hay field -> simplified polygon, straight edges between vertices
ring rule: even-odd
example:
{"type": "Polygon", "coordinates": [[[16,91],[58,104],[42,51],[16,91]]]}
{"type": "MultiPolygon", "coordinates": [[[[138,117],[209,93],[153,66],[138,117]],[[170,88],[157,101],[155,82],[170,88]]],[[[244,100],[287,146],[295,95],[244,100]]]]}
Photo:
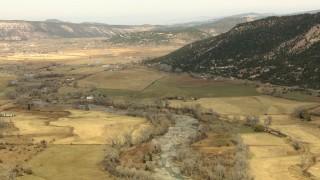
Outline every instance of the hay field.
{"type": "Polygon", "coordinates": [[[71,127],[73,130],[73,135],[71,136],[54,142],[54,144],[107,144],[107,137],[118,136],[122,133],[127,132],[133,134],[133,140],[138,137],[141,129],[147,126],[144,119],[112,114],[98,111],[80,111],[72,110],[70,116],[62,118],[60,118],[56,121],[49,122],[51,126],[66,127],[71,127]]]}
{"type": "Polygon", "coordinates": [[[243,137],[245,143],[249,145],[250,151],[250,156],[249,162],[250,166],[251,174],[255,179],[264,179],[268,180],[279,179],[295,179],[291,175],[289,171],[288,167],[300,163],[300,157],[296,151],[281,138],[268,134],[262,133],[254,134],[242,134],[242,139],[243,137]]]}
{"type": "MultiPolygon", "coordinates": [[[[50,113],[50,112],[44,112],[43,114],[39,114],[39,112],[30,112],[19,109],[8,109],[7,108],[6,113],[11,113],[16,115],[15,117],[9,118],[19,130],[17,133],[20,135],[32,137],[36,143],[42,141],[40,140],[45,140],[48,142],[52,141],[54,139],[59,139],[63,138],[69,134],[70,128],[68,127],[63,127],[49,126],[46,124],[50,121],[55,120],[50,113]]],[[[61,116],[66,116],[64,115],[68,112],[62,112],[61,116]]],[[[57,114],[60,112],[52,112],[57,114]]]]}
{"type": "MultiPolygon", "coordinates": [[[[84,111],[69,109],[61,110],[57,109],[50,111],[45,109],[41,109],[36,111],[25,111],[24,109],[13,107],[9,107],[5,109],[7,113],[12,113],[17,116],[10,118],[14,124],[20,130],[16,132],[21,138],[31,138],[33,143],[38,143],[42,140],[48,141],[48,147],[41,152],[36,152],[36,156],[33,154],[27,157],[20,162],[24,168],[31,168],[34,174],[21,177],[18,178],[23,180],[36,179],[45,179],[56,180],[64,179],[69,180],[78,179],[89,180],[93,177],[96,179],[114,179],[111,175],[101,169],[98,164],[104,159],[105,153],[103,149],[109,137],[118,136],[125,132],[130,132],[133,136],[133,140],[140,137],[140,130],[145,127],[149,126],[144,119],[112,114],[100,111],[84,111]]],[[[8,158],[11,157],[12,153],[1,154],[9,157],[3,158],[5,164],[0,164],[0,176],[5,173],[4,169],[8,162],[8,158]]],[[[18,138],[17,135],[12,138],[18,138]]],[[[27,147],[27,151],[29,146],[25,143],[27,147]]]]}
{"type": "Polygon", "coordinates": [[[309,152],[320,157],[320,129],[316,127],[312,126],[302,123],[296,122],[298,123],[291,124],[275,125],[271,126],[271,127],[279,129],[282,132],[300,141],[305,143],[308,151],[309,152]]]}
{"type": "Polygon", "coordinates": [[[216,97],[243,96],[247,96],[258,95],[254,88],[247,86],[241,84],[235,81],[219,81],[211,80],[197,79],[193,78],[188,75],[184,74],[179,75],[175,74],[171,74],[168,77],[161,79],[153,84],[142,92],[137,97],[143,98],[154,97],[160,98],[165,97],[171,97],[175,96],[184,97],[216,97]]]}
{"type": "Polygon", "coordinates": [[[197,104],[201,104],[205,108],[211,108],[217,112],[224,115],[263,115],[265,114],[272,115],[291,114],[294,108],[301,106],[308,108],[313,107],[319,105],[319,103],[307,102],[302,102],[268,96],[250,96],[246,97],[232,97],[210,98],[202,98],[198,100],[185,102],[181,101],[176,101],[178,100],[171,101],[173,107],[176,107],[185,105],[189,105],[189,106],[197,104]]]}
{"type": "MultiPolygon", "coordinates": [[[[101,145],[53,145],[48,148],[37,156],[28,162],[23,165],[23,167],[32,169],[36,177],[53,180],[89,180],[93,179],[97,180],[114,179],[111,175],[101,169],[99,169],[98,164],[104,158],[105,154],[103,150],[104,147],[101,145]]],[[[24,180],[33,179],[33,177],[26,176],[19,179],[24,180]]]]}
{"type": "Polygon", "coordinates": [[[31,137],[33,138],[35,143],[45,140],[48,142],[52,142],[55,144],[106,144],[108,137],[121,135],[121,133],[128,132],[132,134],[134,140],[140,136],[140,130],[148,126],[145,119],[113,114],[104,112],[91,110],[89,111],[83,111],[70,109],[66,111],[26,111],[19,109],[12,108],[5,112],[14,114],[17,116],[8,118],[6,120],[11,120],[18,129],[14,134],[31,137]]]}

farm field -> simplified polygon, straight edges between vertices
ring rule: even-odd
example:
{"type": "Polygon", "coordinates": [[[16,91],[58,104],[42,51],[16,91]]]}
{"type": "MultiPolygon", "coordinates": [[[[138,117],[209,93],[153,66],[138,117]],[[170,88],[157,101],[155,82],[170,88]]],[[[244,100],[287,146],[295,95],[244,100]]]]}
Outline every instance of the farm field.
{"type": "MultiPolygon", "coordinates": [[[[1,117],[0,120],[12,123],[14,127],[5,132],[9,137],[0,138],[0,145],[5,145],[5,149],[0,149],[0,179],[5,176],[10,166],[17,165],[25,169],[32,168],[33,174],[24,173],[17,179],[26,180],[93,179],[116,179],[111,174],[104,170],[100,164],[106,155],[105,149],[111,137],[120,136],[120,141],[124,141],[123,133],[130,133],[133,142],[137,141],[145,130],[153,126],[147,119],[148,112],[144,114],[146,118],[126,116],[125,113],[114,113],[117,107],[107,105],[110,111],[94,104],[97,98],[108,97],[124,102],[148,105],[154,105],[155,101],[161,99],[167,99],[170,107],[177,107],[201,105],[203,112],[211,109],[220,115],[221,119],[233,127],[232,120],[236,117],[240,117],[240,123],[244,123],[247,116],[256,116],[260,119],[259,123],[263,124],[265,119],[270,116],[273,120],[269,127],[282,133],[288,137],[280,137],[264,132],[258,133],[252,128],[241,124],[238,132],[249,147],[249,158],[250,174],[257,179],[306,179],[302,175],[300,165],[302,155],[307,154],[316,158],[316,162],[305,171],[315,179],[320,179],[320,117],[312,114],[310,123],[293,118],[291,114],[297,107],[303,107],[307,110],[318,112],[320,102],[312,96],[295,92],[291,92],[280,98],[261,94],[255,85],[249,85],[239,80],[221,79],[217,80],[192,78],[188,74],[163,72],[133,63],[143,59],[160,56],[174,50],[179,47],[116,47],[104,45],[100,39],[89,39],[85,40],[73,39],[36,41],[13,44],[15,48],[27,47],[25,52],[15,53],[3,53],[3,59],[0,63],[5,66],[0,72],[0,114],[14,114],[14,117],[1,117]],[[5,95],[9,92],[14,92],[21,89],[28,93],[22,95],[18,92],[16,98],[8,99],[5,95]],[[288,140],[289,137],[298,141],[302,146],[300,150],[295,150],[288,140]],[[23,88],[6,87],[9,80],[18,80],[23,88]],[[26,103],[17,104],[20,99],[31,99],[38,103],[30,106],[26,103]],[[84,110],[81,106],[88,104],[89,110],[84,110]],[[23,86],[29,82],[32,86],[23,86]],[[41,48],[37,52],[36,47],[41,48]]],[[[214,131],[221,131],[217,125],[212,133],[208,133],[206,138],[193,143],[190,147],[206,156],[231,155],[235,148],[231,141],[231,133],[224,136],[218,136],[214,131]]],[[[126,164],[125,158],[132,155],[143,170],[145,165],[138,154],[140,147],[146,155],[153,147],[149,144],[144,144],[137,148],[133,147],[122,158],[122,164],[126,164]]],[[[183,139],[187,141],[190,137],[183,137],[184,123],[182,122],[179,127],[168,127],[177,139],[183,139]],[[174,128],[182,132],[177,133],[174,128]]],[[[156,138],[171,143],[174,148],[176,142],[171,142],[172,138],[166,134],[156,138]]],[[[195,124],[191,123],[189,128],[194,128],[195,124]]],[[[167,171],[160,172],[170,176],[167,171]]],[[[156,107],[153,111],[160,112],[156,107]]],[[[166,149],[170,154],[172,149],[166,149]]],[[[156,158],[162,155],[156,154],[156,158]]]]}
{"type": "Polygon", "coordinates": [[[82,87],[90,87],[95,86],[96,88],[103,89],[122,90],[137,91],[141,91],[146,88],[151,84],[156,81],[160,79],[169,76],[164,73],[156,72],[147,69],[141,68],[137,69],[132,69],[134,70],[129,69],[121,70],[117,72],[110,72],[106,71],[96,74],[84,79],[79,81],[79,86],[82,87]]]}
{"type": "Polygon", "coordinates": [[[46,179],[58,180],[62,179],[71,180],[75,179],[88,180],[93,178],[98,180],[111,179],[116,179],[106,172],[99,169],[98,164],[104,157],[103,145],[52,145],[39,155],[23,165],[24,167],[28,167],[33,169],[35,175],[31,176],[22,177],[21,180],[25,180],[32,179],[35,177],[46,179]]]}
{"type": "Polygon", "coordinates": [[[245,143],[249,145],[250,151],[250,157],[249,162],[251,169],[252,176],[256,179],[294,179],[290,174],[289,169],[290,166],[300,163],[300,158],[299,154],[295,151],[293,147],[287,144],[284,140],[273,135],[267,134],[261,133],[263,134],[242,134],[245,143]]]}
{"type": "Polygon", "coordinates": [[[89,38],[87,39],[59,39],[53,40],[49,39],[45,40],[33,40],[26,42],[21,42],[7,45],[5,49],[16,49],[19,51],[14,53],[3,50],[1,59],[1,63],[14,63],[18,61],[21,62],[52,62],[75,65],[77,64],[114,63],[126,63],[159,56],[164,55],[171,51],[179,48],[180,46],[147,47],[136,47],[132,46],[124,47],[114,47],[104,42],[105,39],[101,38],[89,38]]]}
{"type": "Polygon", "coordinates": [[[124,70],[109,72],[101,72],[89,77],[83,79],[79,81],[79,87],[86,88],[95,87],[98,89],[97,93],[103,93],[112,96],[129,97],[136,102],[151,102],[159,98],[172,97],[184,97],[188,98],[211,97],[225,97],[248,96],[253,96],[258,95],[254,87],[247,86],[235,81],[224,81],[216,80],[218,81],[196,79],[184,74],[179,75],[175,74],[162,72],[137,66],[133,66],[124,70]]]}
{"type": "MultiPolygon", "coordinates": [[[[272,97],[270,96],[248,96],[244,97],[229,97],[207,98],[201,98],[195,101],[190,101],[184,102],[180,100],[175,100],[171,101],[171,106],[176,107],[187,105],[188,106],[192,106],[199,104],[207,109],[211,108],[231,121],[234,116],[239,116],[243,120],[248,115],[257,115],[260,119],[260,123],[269,116],[272,117],[272,123],[270,127],[279,131],[303,143],[306,149],[306,153],[310,153],[316,157],[320,157],[320,148],[319,144],[320,140],[320,132],[318,126],[300,121],[291,117],[291,114],[295,108],[300,107],[311,108],[319,106],[319,102],[305,102],[272,97]]],[[[301,157],[303,153],[297,151],[287,142],[285,138],[281,138],[274,135],[263,133],[253,133],[249,134],[242,134],[245,143],[249,145],[250,152],[251,156],[249,160],[252,174],[256,179],[288,179],[303,178],[292,167],[296,167],[301,161],[301,157]]],[[[318,162],[307,171],[319,179],[318,173],[315,170],[319,167],[319,162],[318,162]]],[[[313,121],[310,123],[316,123],[318,119],[313,117],[313,121]]]]}
{"type": "Polygon", "coordinates": [[[194,101],[189,101],[185,102],[177,100],[171,101],[173,106],[180,106],[187,105],[191,106],[197,104],[201,104],[205,108],[211,108],[221,114],[228,115],[283,115],[290,114],[296,108],[300,106],[308,108],[316,107],[320,104],[316,102],[304,102],[285,99],[272,97],[273,96],[259,96],[250,96],[230,97],[206,98],[202,98],[198,100],[194,101]]]}
{"type": "Polygon", "coordinates": [[[148,126],[144,119],[112,114],[100,111],[81,111],[69,109],[63,110],[56,109],[54,110],[43,109],[35,111],[28,111],[23,109],[11,107],[6,107],[6,112],[17,115],[10,119],[17,129],[14,133],[19,135],[19,137],[15,136],[10,139],[9,137],[4,139],[6,142],[10,142],[15,144],[13,149],[10,153],[7,149],[0,151],[2,163],[0,169],[0,175],[5,174],[6,168],[12,164],[20,165],[24,168],[32,168],[33,174],[20,177],[19,179],[73,179],[77,176],[77,179],[90,179],[94,176],[97,179],[112,179],[111,175],[101,170],[99,164],[104,157],[104,145],[108,143],[108,137],[121,136],[121,133],[127,132],[131,134],[134,140],[140,136],[140,129],[148,126]],[[47,141],[48,147],[34,152],[29,150],[29,154],[25,154],[19,155],[22,150],[33,146],[26,145],[29,143],[38,144],[43,141],[47,141]]]}

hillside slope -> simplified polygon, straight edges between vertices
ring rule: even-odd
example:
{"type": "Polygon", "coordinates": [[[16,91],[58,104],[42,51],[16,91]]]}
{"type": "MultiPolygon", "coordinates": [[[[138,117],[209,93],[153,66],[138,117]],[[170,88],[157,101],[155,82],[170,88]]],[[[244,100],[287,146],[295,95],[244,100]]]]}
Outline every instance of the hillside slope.
{"type": "Polygon", "coordinates": [[[124,45],[137,45],[141,46],[148,45],[184,45],[213,36],[215,36],[228,31],[234,27],[238,24],[248,22],[255,20],[255,18],[247,17],[230,17],[212,21],[187,23],[183,24],[179,24],[170,26],[164,26],[153,30],[147,31],[128,33],[117,35],[112,37],[106,41],[113,44],[124,45]]]}
{"type": "Polygon", "coordinates": [[[256,18],[254,17],[238,17],[240,18],[234,17],[229,17],[217,21],[211,22],[207,22],[207,23],[195,26],[193,27],[199,30],[210,34],[213,36],[219,35],[219,34],[227,32],[237,25],[243,23],[250,22],[256,20],[256,18]]]}
{"type": "Polygon", "coordinates": [[[154,29],[156,26],[149,25],[133,26],[109,25],[90,23],[86,23],[78,24],[63,22],[52,22],[48,21],[44,22],[36,21],[0,21],[0,41],[17,41],[30,39],[41,38],[75,38],[98,37],[108,37],[124,33],[133,32],[144,31],[154,29]]]}
{"type": "Polygon", "coordinates": [[[140,46],[151,45],[185,45],[195,41],[207,38],[211,36],[210,34],[201,31],[197,29],[191,28],[182,28],[176,27],[178,28],[168,28],[159,30],[158,28],[157,30],[138,32],[128,33],[117,35],[112,37],[105,42],[108,42],[113,44],[136,45],[140,46]]]}
{"type": "Polygon", "coordinates": [[[292,16],[276,17],[272,17],[238,25],[230,31],[219,36],[210,38],[190,44],[174,52],[163,57],[147,61],[146,63],[166,64],[171,65],[173,69],[177,69],[186,72],[205,73],[209,73],[217,76],[232,77],[255,80],[276,84],[287,85],[296,85],[320,89],[320,13],[315,14],[305,14],[292,16]]]}

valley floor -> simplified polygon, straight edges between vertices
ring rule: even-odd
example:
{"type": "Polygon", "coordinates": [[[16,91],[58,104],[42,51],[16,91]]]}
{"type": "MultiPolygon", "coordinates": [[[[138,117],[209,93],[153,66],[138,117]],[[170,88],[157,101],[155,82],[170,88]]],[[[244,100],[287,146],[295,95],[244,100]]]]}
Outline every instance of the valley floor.
{"type": "MultiPolygon", "coordinates": [[[[10,54],[4,53],[4,60],[1,64],[9,67],[0,70],[0,113],[14,114],[14,117],[1,117],[0,119],[13,123],[15,128],[10,129],[5,132],[7,136],[0,139],[0,154],[0,178],[7,177],[10,170],[18,164],[21,169],[22,175],[17,179],[26,180],[65,180],[116,179],[113,175],[104,170],[100,164],[105,157],[105,146],[108,142],[108,138],[127,132],[131,134],[134,142],[139,138],[145,129],[152,126],[145,118],[127,116],[123,113],[116,112],[111,106],[107,108],[89,104],[90,111],[74,108],[74,104],[88,100],[87,97],[100,97],[104,95],[139,104],[148,105],[161,98],[168,98],[168,104],[171,108],[200,105],[207,111],[211,109],[220,114],[222,119],[226,121],[232,121],[235,117],[239,117],[240,122],[244,122],[247,115],[258,116],[261,124],[269,115],[272,119],[271,129],[279,131],[288,137],[281,137],[265,132],[259,133],[244,129],[240,134],[250,150],[249,160],[250,168],[250,174],[256,179],[320,179],[320,117],[313,116],[310,122],[303,121],[293,118],[291,114],[295,108],[302,107],[309,109],[320,106],[319,98],[311,97],[312,100],[296,100],[260,95],[255,86],[245,85],[242,81],[232,80],[213,80],[192,78],[188,75],[163,72],[137,65],[126,64],[143,59],[163,55],[177,48],[173,47],[151,48],[146,47],[110,48],[74,48],[79,44],[87,44],[91,41],[69,40],[75,45],[68,47],[63,47],[63,53],[51,52],[43,54],[34,53],[10,54]],[[15,87],[8,87],[7,80],[19,80],[20,71],[26,74],[57,74],[62,75],[51,79],[47,77],[44,82],[56,80],[62,84],[54,94],[55,97],[46,97],[50,103],[42,102],[31,110],[27,110],[26,106],[18,105],[6,97],[7,93],[15,91],[15,87]],[[300,165],[303,154],[316,158],[315,162],[303,172],[300,165]],[[289,141],[289,137],[301,144],[301,149],[296,150],[289,141]],[[33,173],[26,173],[26,169],[31,169],[33,173]],[[16,65],[23,65],[17,69],[16,65]]],[[[179,172],[179,168],[171,158],[175,153],[175,147],[187,140],[189,135],[194,131],[193,127],[198,123],[196,119],[189,117],[177,116],[176,124],[169,128],[166,134],[152,139],[162,143],[162,154],[157,155],[160,164],[155,170],[156,176],[165,179],[188,179],[179,172]]],[[[193,144],[193,148],[205,153],[218,154],[224,151],[228,151],[230,147],[216,145],[217,137],[213,134],[209,134],[208,138],[193,144]]],[[[42,42],[26,42],[40,46],[42,42]]],[[[18,49],[25,46],[22,44],[15,44],[18,49]]],[[[40,80],[35,78],[33,84],[39,84],[40,80]]],[[[45,41],[45,49],[50,48],[45,41]]],[[[59,43],[64,44],[65,40],[59,43]]]]}

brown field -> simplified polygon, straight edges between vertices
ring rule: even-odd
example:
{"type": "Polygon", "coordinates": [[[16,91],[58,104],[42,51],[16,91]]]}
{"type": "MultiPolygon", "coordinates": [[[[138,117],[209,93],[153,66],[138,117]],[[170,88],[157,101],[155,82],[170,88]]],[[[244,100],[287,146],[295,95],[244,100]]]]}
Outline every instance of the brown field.
{"type": "Polygon", "coordinates": [[[247,97],[232,97],[210,98],[202,98],[198,100],[185,102],[181,101],[171,101],[173,106],[180,106],[187,105],[191,106],[196,104],[200,104],[205,108],[211,108],[217,112],[224,115],[265,115],[263,114],[273,115],[290,114],[294,108],[301,106],[309,108],[319,105],[319,103],[307,102],[302,102],[290,100],[268,96],[249,96],[247,97]]]}
{"type": "Polygon", "coordinates": [[[19,108],[12,107],[6,108],[6,112],[15,114],[17,116],[9,118],[19,130],[13,132],[15,136],[9,137],[2,140],[7,141],[14,145],[8,145],[6,149],[0,150],[0,158],[3,162],[0,167],[0,176],[6,172],[6,167],[12,164],[21,165],[24,169],[31,168],[34,174],[21,177],[19,179],[32,179],[36,178],[41,179],[73,179],[77,176],[77,179],[91,179],[93,176],[96,179],[112,179],[111,175],[101,170],[98,164],[103,160],[104,156],[103,145],[107,143],[108,137],[121,136],[121,133],[128,132],[133,135],[133,140],[140,136],[140,129],[148,126],[143,119],[111,114],[99,111],[81,111],[69,109],[64,111],[57,109],[50,111],[43,109],[35,111],[29,111],[19,108]],[[49,143],[48,148],[37,147],[42,139],[49,143]]]}
{"type": "Polygon", "coordinates": [[[263,133],[259,134],[242,134],[245,143],[249,145],[251,158],[249,160],[251,168],[251,173],[255,179],[293,179],[289,172],[288,168],[292,165],[298,164],[300,161],[300,157],[298,153],[289,145],[282,139],[275,136],[268,134],[263,133]]]}
{"type": "MultiPolygon", "coordinates": [[[[88,180],[93,178],[99,180],[110,179],[114,179],[111,175],[99,168],[98,165],[104,157],[103,145],[53,145],[27,163],[23,164],[23,167],[32,169],[35,175],[34,176],[45,179],[59,180],[63,179],[68,180],[72,180],[76,179],[83,180],[88,180]]],[[[26,177],[19,178],[23,180],[33,179],[33,176],[31,177],[26,176],[26,177]]]]}
{"type": "Polygon", "coordinates": [[[139,136],[139,130],[147,126],[144,119],[111,114],[97,111],[90,111],[71,111],[72,115],[65,118],[60,118],[56,121],[51,122],[50,125],[60,127],[72,127],[74,135],[54,142],[54,144],[107,144],[107,137],[118,136],[122,134],[120,133],[128,132],[134,135],[132,140],[135,140],[136,136],[139,136]]]}
{"type": "Polygon", "coordinates": [[[115,47],[103,42],[104,38],[90,38],[88,39],[61,39],[35,40],[24,42],[9,44],[7,48],[16,48],[20,50],[20,52],[11,53],[6,51],[2,52],[1,63],[14,63],[18,61],[23,62],[41,62],[45,61],[69,64],[83,64],[106,63],[106,64],[113,63],[125,63],[137,61],[148,58],[160,56],[179,48],[180,46],[147,47],[115,47]]]}

